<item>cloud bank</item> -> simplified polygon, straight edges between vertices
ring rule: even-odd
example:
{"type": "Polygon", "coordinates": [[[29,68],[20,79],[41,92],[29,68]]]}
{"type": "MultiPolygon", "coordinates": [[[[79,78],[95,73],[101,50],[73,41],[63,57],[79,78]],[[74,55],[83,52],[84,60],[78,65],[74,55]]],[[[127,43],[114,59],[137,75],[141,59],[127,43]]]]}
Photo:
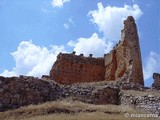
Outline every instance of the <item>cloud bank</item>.
{"type": "Polygon", "coordinates": [[[112,47],[112,43],[106,41],[100,38],[99,37],[97,33],[95,33],[89,38],[79,38],[75,41],[69,41],[68,44],[69,46],[74,47],[74,52],[75,50],[77,54],[81,54],[82,53],[86,56],[88,56],[88,54],[92,54],[97,57],[98,56],[103,56],[103,54],[109,52],[112,47]]]}
{"type": "Polygon", "coordinates": [[[54,45],[49,49],[45,47],[38,46],[32,43],[31,39],[30,41],[22,41],[19,45],[16,51],[10,54],[13,56],[13,57],[16,63],[15,67],[11,70],[13,71],[4,70],[4,72],[0,74],[0,75],[5,76],[9,76],[24,75],[35,76],[39,77],[44,74],[48,74],[53,64],[56,59],[57,54],[60,52],[67,52],[64,50],[64,46],[58,46],[54,45]]]}

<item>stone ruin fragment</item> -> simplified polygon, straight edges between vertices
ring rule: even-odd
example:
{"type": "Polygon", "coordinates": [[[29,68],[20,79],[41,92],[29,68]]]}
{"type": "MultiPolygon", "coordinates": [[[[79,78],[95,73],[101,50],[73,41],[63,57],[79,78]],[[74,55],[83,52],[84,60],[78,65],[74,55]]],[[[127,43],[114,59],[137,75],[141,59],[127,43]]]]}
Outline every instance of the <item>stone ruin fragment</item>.
{"type": "Polygon", "coordinates": [[[154,87],[158,89],[160,89],[160,74],[158,73],[153,73],[154,84],[153,82],[152,87],[154,87]]]}

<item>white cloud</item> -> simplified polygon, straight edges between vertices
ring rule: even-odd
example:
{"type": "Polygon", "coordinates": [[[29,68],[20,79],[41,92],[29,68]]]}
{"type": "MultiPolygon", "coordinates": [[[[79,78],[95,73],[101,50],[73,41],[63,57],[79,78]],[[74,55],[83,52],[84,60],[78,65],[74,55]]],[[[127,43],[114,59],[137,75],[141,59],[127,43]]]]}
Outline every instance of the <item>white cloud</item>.
{"type": "Polygon", "coordinates": [[[112,43],[108,42],[108,43],[104,40],[98,37],[97,33],[95,33],[89,38],[79,38],[75,41],[69,41],[68,44],[69,46],[74,47],[74,52],[75,50],[77,54],[81,54],[82,53],[86,56],[88,56],[88,54],[93,54],[95,56],[101,56],[105,53],[109,52],[112,46],[112,43]]]}
{"type": "Polygon", "coordinates": [[[91,20],[92,23],[97,25],[99,29],[99,31],[103,33],[104,36],[100,38],[99,37],[97,33],[95,33],[89,38],[78,38],[77,40],[73,41],[69,41],[68,44],[69,46],[74,47],[74,51],[78,52],[77,53],[77,54],[84,53],[84,55],[87,55],[91,53],[95,56],[101,56],[105,53],[108,53],[111,49],[114,44],[120,40],[120,32],[123,27],[123,21],[130,15],[131,15],[137,20],[139,19],[142,14],[142,12],[139,7],[138,5],[128,6],[130,5],[124,5],[124,7],[120,7],[110,6],[104,7],[101,2],[96,5],[98,6],[98,10],[89,11],[88,15],[89,14],[92,17],[91,20]]]}
{"type": "Polygon", "coordinates": [[[69,25],[66,23],[62,24],[64,25],[65,29],[69,29],[69,25]]]}
{"type": "Polygon", "coordinates": [[[12,71],[5,70],[4,72],[0,74],[0,75],[5,76],[22,75],[28,75],[35,76],[39,77],[44,74],[49,74],[49,72],[53,64],[56,59],[57,54],[60,52],[65,52],[64,47],[62,46],[51,46],[50,50],[45,47],[38,46],[33,44],[32,41],[22,41],[19,45],[16,51],[10,54],[13,56],[16,63],[16,65],[13,69],[12,71]]]}
{"type": "Polygon", "coordinates": [[[66,28],[64,29],[68,29],[72,26],[75,27],[75,24],[72,18],[68,18],[67,22],[62,25],[66,28]]]}
{"type": "Polygon", "coordinates": [[[71,1],[69,0],[53,0],[52,2],[52,6],[55,7],[63,7],[64,3],[69,2],[71,1]]]}
{"type": "Polygon", "coordinates": [[[96,5],[98,6],[98,10],[94,10],[89,12],[89,14],[92,18],[91,21],[92,23],[97,25],[99,29],[100,32],[103,32],[105,38],[110,40],[111,41],[119,41],[120,37],[120,32],[123,27],[123,22],[127,17],[128,16],[132,16],[136,19],[134,20],[138,20],[142,14],[143,14],[141,10],[137,4],[132,5],[134,6],[124,5],[123,7],[109,6],[104,7],[101,2],[96,5]]]}
{"type": "Polygon", "coordinates": [[[75,26],[75,24],[72,18],[69,18],[68,20],[70,24],[73,24],[71,25],[75,26]]]}
{"type": "Polygon", "coordinates": [[[0,72],[0,76],[10,77],[12,76],[16,76],[18,75],[14,72],[16,71],[12,71],[4,70],[1,74],[0,72]]]}
{"type": "Polygon", "coordinates": [[[145,65],[143,71],[144,76],[144,80],[146,80],[152,77],[153,73],[158,72],[160,72],[159,67],[160,69],[160,54],[158,54],[154,52],[150,52],[150,53],[145,62],[145,65]]]}

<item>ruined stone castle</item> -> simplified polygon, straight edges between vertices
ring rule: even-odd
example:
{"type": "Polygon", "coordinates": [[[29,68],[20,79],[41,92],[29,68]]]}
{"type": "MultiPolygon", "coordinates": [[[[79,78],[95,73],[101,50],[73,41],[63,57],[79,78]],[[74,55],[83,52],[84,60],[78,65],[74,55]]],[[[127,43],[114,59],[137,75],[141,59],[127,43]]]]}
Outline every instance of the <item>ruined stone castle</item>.
{"type": "Polygon", "coordinates": [[[70,54],[65,53],[60,53],[57,57],[57,59],[52,68],[49,76],[43,74],[42,78],[37,78],[30,76],[25,76],[21,75],[18,77],[6,77],[0,76],[0,112],[2,112],[13,109],[32,104],[38,104],[43,103],[47,101],[51,101],[62,100],[67,98],[71,98],[75,100],[93,104],[107,104],[124,105],[129,106],[151,113],[157,113],[160,117],[160,78],[160,74],[156,73],[153,74],[154,84],[149,88],[144,86],[141,57],[139,42],[136,25],[133,17],[129,16],[124,22],[124,28],[121,32],[121,40],[113,49],[110,53],[104,55],[104,57],[98,58],[94,58],[91,53],[88,57],[84,57],[83,54],[77,55],[74,52],[70,54]],[[96,83],[99,81],[105,81],[103,82],[98,82],[101,84],[96,83]],[[86,84],[82,82],[89,82],[86,84]]]}
{"type": "Polygon", "coordinates": [[[143,85],[144,85],[142,66],[141,54],[137,29],[134,18],[130,15],[124,22],[124,28],[121,32],[121,39],[118,44],[116,44],[112,51],[109,53],[104,55],[104,57],[98,58],[93,58],[91,53],[88,57],[84,57],[83,54],[77,55],[76,56],[74,52],[70,54],[64,53],[60,53],[57,57],[57,59],[52,68],[50,72],[50,79],[52,79],[59,83],[64,84],[68,84],[84,82],[102,81],[107,80],[105,81],[118,80],[124,77],[126,81],[136,83],[143,85]]]}

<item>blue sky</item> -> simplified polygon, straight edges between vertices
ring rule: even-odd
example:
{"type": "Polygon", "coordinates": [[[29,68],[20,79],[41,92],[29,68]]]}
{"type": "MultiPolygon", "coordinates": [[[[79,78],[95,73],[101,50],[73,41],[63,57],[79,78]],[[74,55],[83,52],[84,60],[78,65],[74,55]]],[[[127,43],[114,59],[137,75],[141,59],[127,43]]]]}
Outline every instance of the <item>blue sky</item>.
{"type": "Polygon", "coordinates": [[[74,49],[78,54],[83,53],[87,56],[90,52],[95,56],[101,56],[110,51],[114,44],[120,40],[120,31],[123,27],[123,21],[128,15],[132,15],[136,20],[138,29],[142,55],[144,77],[146,86],[152,85],[152,76],[153,72],[160,72],[160,38],[159,34],[160,22],[160,4],[159,0],[0,0],[0,70],[0,75],[6,76],[21,75],[19,74],[39,76],[43,74],[48,74],[51,67],[56,58],[57,54],[60,52],[72,52],[74,49]]]}

